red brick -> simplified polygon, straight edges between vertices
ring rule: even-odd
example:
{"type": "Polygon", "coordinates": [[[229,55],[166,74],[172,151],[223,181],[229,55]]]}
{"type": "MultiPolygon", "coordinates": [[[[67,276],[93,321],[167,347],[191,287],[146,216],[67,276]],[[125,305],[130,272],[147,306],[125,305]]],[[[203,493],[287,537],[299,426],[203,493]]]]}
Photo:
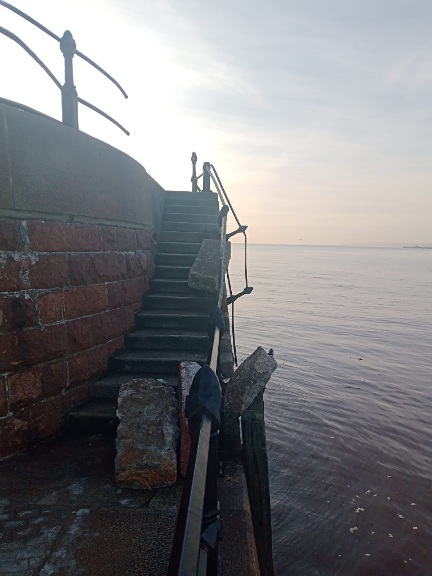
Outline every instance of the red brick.
{"type": "Polygon", "coordinates": [[[155,264],[153,256],[152,256],[149,254],[147,254],[147,274],[149,278],[153,278],[155,271],[155,264]]]}
{"type": "Polygon", "coordinates": [[[65,357],[67,353],[67,340],[66,325],[62,324],[47,326],[43,329],[28,330],[21,332],[17,332],[18,340],[17,346],[20,362],[22,365],[31,365],[65,357]]]}
{"type": "Polygon", "coordinates": [[[149,250],[156,251],[157,244],[150,234],[143,230],[136,230],[137,246],[138,250],[149,250]]]}
{"type": "Polygon", "coordinates": [[[142,297],[146,290],[146,282],[145,278],[138,278],[123,282],[122,286],[123,294],[123,300],[125,306],[136,303],[142,299],[142,297]]]}
{"type": "Polygon", "coordinates": [[[144,276],[147,272],[147,254],[139,253],[141,254],[126,254],[126,258],[127,278],[134,278],[144,276]]]}
{"type": "Polygon", "coordinates": [[[90,284],[89,271],[89,264],[88,255],[79,254],[77,255],[70,255],[68,259],[68,265],[69,273],[70,285],[75,286],[81,286],[90,284]]]}
{"type": "Polygon", "coordinates": [[[117,246],[117,250],[122,251],[136,251],[136,235],[134,229],[122,228],[117,228],[116,237],[117,246]]]}
{"type": "Polygon", "coordinates": [[[73,388],[87,382],[91,378],[97,375],[102,374],[107,371],[108,351],[104,345],[91,350],[70,358],[69,363],[69,388],[73,388]]]}
{"type": "Polygon", "coordinates": [[[0,418],[6,416],[8,412],[7,394],[6,391],[6,381],[4,377],[0,377],[0,418]]]}
{"type": "Polygon", "coordinates": [[[18,347],[18,337],[15,333],[13,334],[0,334],[0,372],[4,372],[8,370],[14,370],[21,362],[20,355],[18,347]]]}
{"type": "Polygon", "coordinates": [[[64,252],[67,250],[66,246],[65,227],[68,225],[55,222],[34,221],[30,220],[27,224],[28,235],[29,239],[29,246],[32,251],[43,252],[64,252]]]}
{"type": "Polygon", "coordinates": [[[124,314],[124,320],[123,324],[125,333],[135,327],[135,318],[136,304],[123,308],[124,314]]]}
{"type": "Polygon", "coordinates": [[[116,228],[108,226],[101,226],[102,240],[102,249],[105,251],[117,251],[116,236],[116,228]]]}
{"type": "Polygon", "coordinates": [[[42,371],[37,369],[26,371],[8,375],[8,387],[9,407],[12,412],[22,408],[30,405],[41,400],[43,395],[42,376],[42,371]]]}
{"type": "Polygon", "coordinates": [[[38,403],[30,408],[29,421],[29,440],[34,442],[41,440],[57,432],[60,428],[62,424],[62,400],[60,396],[49,400],[38,403]]]}
{"type": "Polygon", "coordinates": [[[6,329],[10,331],[33,326],[37,323],[37,318],[35,304],[32,298],[27,295],[21,295],[0,299],[2,300],[3,316],[3,322],[0,322],[6,329]]]}
{"type": "Polygon", "coordinates": [[[95,225],[91,225],[69,224],[66,233],[66,238],[69,251],[74,252],[89,252],[101,250],[101,235],[99,227],[95,225]]]}
{"type": "Polygon", "coordinates": [[[46,324],[62,320],[63,316],[63,309],[64,295],[63,290],[58,290],[56,291],[44,293],[38,296],[38,304],[40,315],[40,321],[42,324],[46,324]]]}
{"type": "Polygon", "coordinates": [[[65,412],[69,411],[75,406],[88,398],[88,383],[77,387],[73,389],[66,392],[62,397],[62,407],[65,412]]]}
{"type": "Polygon", "coordinates": [[[107,292],[105,284],[78,288],[65,291],[65,319],[71,319],[83,316],[98,313],[106,310],[108,306],[107,292]]]}
{"type": "Polygon", "coordinates": [[[45,398],[59,394],[62,390],[66,388],[68,383],[68,366],[66,360],[62,360],[46,364],[42,367],[43,377],[43,393],[45,398]]]}
{"type": "Polygon", "coordinates": [[[112,309],[120,308],[123,304],[122,286],[122,282],[112,282],[114,283],[107,284],[107,288],[108,296],[109,307],[112,309]]]}
{"type": "Polygon", "coordinates": [[[67,322],[68,342],[68,348],[70,355],[93,347],[93,338],[92,321],[91,317],[87,317],[67,322]]]}
{"type": "Polygon", "coordinates": [[[124,348],[124,336],[119,336],[121,337],[116,338],[110,342],[105,346],[107,346],[108,356],[112,356],[115,352],[124,348]]]}
{"type": "Polygon", "coordinates": [[[119,309],[107,312],[103,314],[92,316],[93,334],[94,341],[96,345],[103,344],[110,340],[123,334],[126,330],[125,326],[127,319],[127,314],[124,309],[119,309]]]}
{"type": "Polygon", "coordinates": [[[23,242],[20,228],[21,220],[12,220],[2,219],[0,222],[0,250],[5,251],[23,251],[23,242]]]}
{"type": "Polygon", "coordinates": [[[126,262],[124,254],[113,252],[107,253],[90,254],[89,261],[89,270],[91,282],[94,283],[108,282],[118,280],[126,277],[126,262]]]}
{"type": "Polygon", "coordinates": [[[30,262],[29,258],[19,254],[14,257],[10,256],[6,256],[5,260],[0,260],[0,292],[9,292],[22,290],[29,287],[28,278],[28,270],[30,262]]]}
{"type": "Polygon", "coordinates": [[[0,420],[0,459],[19,451],[26,447],[27,441],[28,425],[26,421],[11,416],[0,420]]]}
{"type": "Polygon", "coordinates": [[[48,255],[39,255],[37,260],[34,264],[30,263],[29,266],[29,276],[31,288],[63,288],[67,283],[67,264],[66,257],[62,255],[57,255],[52,254],[48,255]]]}

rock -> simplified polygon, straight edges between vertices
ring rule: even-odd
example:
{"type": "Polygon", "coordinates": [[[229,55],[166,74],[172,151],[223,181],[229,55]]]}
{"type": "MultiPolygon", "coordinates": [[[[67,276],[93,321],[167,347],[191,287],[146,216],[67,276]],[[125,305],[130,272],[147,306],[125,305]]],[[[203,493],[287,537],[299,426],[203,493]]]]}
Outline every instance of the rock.
{"type": "Polygon", "coordinates": [[[200,368],[200,365],[195,362],[186,361],[180,362],[179,371],[179,383],[178,388],[180,420],[180,473],[182,477],[186,477],[187,466],[189,458],[190,448],[190,436],[188,424],[185,414],[185,401],[186,397],[189,393],[193,378],[200,368]]]}
{"type": "Polygon", "coordinates": [[[131,380],[122,386],[119,393],[117,415],[120,421],[118,428],[116,442],[117,454],[115,462],[115,480],[120,487],[129,488],[153,489],[172,485],[176,481],[177,473],[176,446],[178,435],[177,401],[173,389],[153,379],[131,380]]]}
{"type": "MultiPolygon", "coordinates": [[[[221,263],[220,240],[203,239],[199,252],[189,272],[188,279],[188,285],[192,288],[209,292],[217,292],[219,285],[219,280],[221,263]]],[[[231,255],[231,244],[227,241],[226,266],[228,265],[231,255]]]]}
{"type": "Polygon", "coordinates": [[[226,389],[226,411],[232,415],[239,416],[248,408],[259,392],[263,391],[273,372],[277,367],[277,363],[272,356],[266,353],[262,347],[258,347],[255,352],[245,359],[243,363],[238,367],[233,376],[228,383],[226,389]]]}

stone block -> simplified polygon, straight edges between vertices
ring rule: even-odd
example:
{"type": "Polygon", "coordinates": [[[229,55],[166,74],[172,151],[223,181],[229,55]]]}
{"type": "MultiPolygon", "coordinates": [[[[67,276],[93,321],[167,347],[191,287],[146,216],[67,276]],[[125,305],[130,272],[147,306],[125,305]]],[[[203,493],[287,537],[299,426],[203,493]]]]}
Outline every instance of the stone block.
{"type": "Polygon", "coordinates": [[[0,334],[0,372],[5,372],[8,370],[14,370],[16,366],[20,364],[20,356],[18,348],[18,336],[15,334],[0,334]]]}
{"type": "Polygon", "coordinates": [[[126,254],[126,274],[127,278],[134,278],[142,276],[146,273],[147,269],[147,254],[135,254],[126,254]]]}
{"type": "Polygon", "coordinates": [[[107,347],[108,356],[112,355],[116,352],[124,348],[124,337],[123,335],[113,339],[113,340],[107,343],[106,347],[107,347]]]}
{"type": "MultiPolygon", "coordinates": [[[[191,288],[208,292],[217,292],[219,283],[221,264],[221,259],[220,240],[204,239],[197,256],[189,272],[188,279],[188,283],[191,288]]],[[[227,244],[226,267],[230,259],[231,251],[231,246],[229,241],[227,244]]]]}
{"type": "Polygon", "coordinates": [[[46,401],[40,402],[30,408],[29,415],[29,441],[38,441],[50,436],[58,431],[62,424],[62,400],[60,396],[46,401]]]}
{"type": "Polygon", "coordinates": [[[14,296],[0,299],[1,300],[0,307],[3,310],[0,313],[3,317],[0,323],[7,330],[11,331],[28,327],[35,326],[37,319],[35,304],[33,298],[26,294],[27,295],[14,296]]]}
{"type": "Polygon", "coordinates": [[[27,229],[29,241],[29,246],[30,250],[38,252],[63,252],[67,251],[67,247],[65,231],[66,224],[62,224],[57,222],[49,222],[30,220],[27,223],[27,229]]]}
{"type": "Polygon", "coordinates": [[[0,377],[0,418],[1,418],[7,415],[8,411],[7,393],[6,390],[6,382],[5,377],[0,377]]]}
{"type": "Polygon", "coordinates": [[[124,309],[119,309],[92,316],[92,322],[93,337],[96,345],[103,344],[110,340],[123,334],[126,330],[125,326],[126,322],[126,315],[124,309]]]}
{"type": "Polygon", "coordinates": [[[123,301],[125,306],[139,302],[142,298],[145,293],[148,289],[149,283],[147,278],[136,278],[123,282],[122,288],[123,296],[123,301]]]}
{"type": "Polygon", "coordinates": [[[69,278],[71,286],[84,286],[90,284],[89,269],[89,260],[88,255],[82,254],[74,254],[69,256],[68,260],[69,278]]]}
{"type": "Polygon", "coordinates": [[[38,295],[38,304],[41,324],[48,324],[54,322],[61,321],[63,318],[63,311],[64,295],[63,290],[55,290],[57,291],[48,292],[38,295]]]}
{"type": "Polygon", "coordinates": [[[27,443],[28,424],[26,420],[22,420],[13,416],[11,416],[0,420],[0,459],[16,452],[24,448],[27,443]]]}
{"type": "Polygon", "coordinates": [[[127,252],[136,251],[136,233],[134,229],[124,228],[119,227],[116,232],[116,236],[117,250],[127,252]]]}
{"type": "Polygon", "coordinates": [[[21,222],[20,220],[2,219],[0,221],[0,251],[22,251],[24,246],[20,228],[21,222]]]}
{"type": "Polygon", "coordinates": [[[107,310],[108,304],[107,292],[105,284],[100,285],[88,286],[65,291],[64,297],[65,299],[65,310],[64,315],[66,319],[70,319],[93,314],[107,310]]]}
{"type": "Polygon", "coordinates": [[[100,228],[96,225],[68,224],[66,231],[66,240],[69,252],[86,252],[101,251],[101,237],[100,228]]]}
{"type": "Polygon", "coordinates": [[[110,282],[112,281],[119,280],[126,277],[126,260],[124,254],[113,252],[103,252],[101,253],[89,255],[89,269],[90,279],[92,283],[110,282]]]}
{"type": "Polygon", "coordinates": [[[122,282],[115,282],[107,284],[108,299],[109,307],[113,309],[119,308],[123,306],[123,299],[122,282]]]}
{"type": "Polygon", "coordinates": [[[189,393],[193,378],[200,368],[199,364],[195,362],[186,361],[179,364],[179,383],[178,387],[179,407],[180,433],[180,473],[182,477],[186,477],[187,467],[190,450],[190,436],[188,424],[185,414],[185,405],[186,397],[189,393]]]}
{"type": "Polygon", "coordinates": [[[28,265],[30,287],[34,289],[49,288],[63,288],[67,283],[67,262],[65,256],[56,254],[51,254],[47,255],[38,255],[36,259],[28,265]]]}
{"type": "Polygon", "coordinates": [[[9,406],[10,410],[14,412],[15,411],[35,403],[41,400],[43,396],[42,373],[42,369],[36,369],[8,375],[8,384],[9,406]]]}
{"type": "Polygon", "coordinates": [[[83,384],[83,385],[76,387],[71,390],[66,391],[64,395],[61,397],[62,403],[62,408],[64,412],[70,411],[73,407],[82,402],[88,398],[88,383],[83,384]]]}
{"type": "Polygon", "coordinates": [[[94,345],[92,323],[92,317],[85,317],[67,322],[68,344],[68,350],[70,354],[72,354],[92,348],[94,345]]]}
{"type": "Polygon", "coordinates": [[[21,254],[15,254],[0,257],[0,292],[10,292],[22,290],[29,287],[28,270],[30,262],[29,258],[21,254]]]}
{"type": "Polygon", "coordinates": [[[151,249],[152,251],[156,250],[157,244],[150,234],[143,230],[136,230],[137,244],[137,249],[146,251],[151,249]]]}
{"type": "Polygon", "coordinates": [[[117,484],[121,487],[130,488],[153,489],[172,485],[176,481],[177,473],[177,465],[176,454],[178,431],[177,422],[177,402],[172,387],[164,385],[153,379],[133,380],[121,386],[119,395],[117,415],[120,421],[116,440],[117,454],[115,462],[115,477],[117,484]]]}
{"type": "Polygon", "coordinates": [[[226,387],[226,400],[225,407],[226,413],[234,415],[238,418],[249,406],[258,394],[263,391],[273,372],[277,367],[277,363],[273,357],[266,353],[262,347],[258,347],[253,354],[247,357],[241,365],[236,370],[226,387]]]}
{"type": "Polygon", "coordinates": [[[43,375],[43,394],[45,398],[57,395],[64,389],[67,387],[68,381],[68,365],[66,359],[45,364],[42,369],[43,375]]]}
{"type": "Polygon", "coordinates": [[[69,358],[69,381],[68,388],[74,388],[84,383],[92,377],[102,374],[107,370],[108,354],[108,349],[104,346],[101,346],[69,358]]]}
{"type": "Polygon", "coordinates": [[[56,324],[40,329],[32,329],[17,333],[18,339],[17,345],[19,354],[20,363],[24,365],[31,365],[65,357],[67,353],[67,336],[65,324],[56,324]]]}
{"type": "Polygon", "coordinates": [[[102,249],[105,251],[117,251],[116,236],[116,227],[108,226],[101,226],[102,242],[102,249]]]}

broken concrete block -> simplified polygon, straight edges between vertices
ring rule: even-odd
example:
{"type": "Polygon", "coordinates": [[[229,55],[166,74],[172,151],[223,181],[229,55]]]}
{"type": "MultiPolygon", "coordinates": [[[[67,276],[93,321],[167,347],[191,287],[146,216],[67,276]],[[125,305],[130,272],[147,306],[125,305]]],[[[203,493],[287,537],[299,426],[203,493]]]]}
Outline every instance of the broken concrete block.
{"type": "Polygon", "coordinates": [[[194,377],[200,368],[200,365],[195,362],[186,361],[180,362],[179,369],[179,376],[178,391],[179,401],[180,423],[180,473],[182,477],[186,477],[187,467],[190,450],[190,436],[188,424],[185,414],[185,403],[186,397],[189,393],[192,382],[194,377]]]}
{"type": "MultiPolygon", "coordinates": [[[[203,239],[199,252],[192,266],[189,271],[188,280],[189,287],[208,292],[217,292],[219,285],[219,281],[221,265],[221,254],[220,239],[216,240],[210,239],[203,239]]],[[[228,265],[231,255],[231,244],[227,241],[226,266],[228,265]]]]}
{"type": "Polygon", "coordinates": [[[165,386],[156,380],[152,379],[137,379],[122,385],[119,393],[117,415],[120,421],[118,428],[116,442],[117,454],[115,462],[115,477],[117,485],[127,488],[153,489],[172,485],[176,481],[177,473],[176,446],[178,435],[178,412],[175,394],[171,386],[165,386]]]}
{"type": "Polygon", "coordinates": [[[263,391],[273,372],[277,367],[277,362],[262,347],[258,347],[255,352],[245,359],[243,363],[237,368],[233,376],[228,383],[226,389],[226,412],[239,416],[248,408],[259,392],[263,391]]]}

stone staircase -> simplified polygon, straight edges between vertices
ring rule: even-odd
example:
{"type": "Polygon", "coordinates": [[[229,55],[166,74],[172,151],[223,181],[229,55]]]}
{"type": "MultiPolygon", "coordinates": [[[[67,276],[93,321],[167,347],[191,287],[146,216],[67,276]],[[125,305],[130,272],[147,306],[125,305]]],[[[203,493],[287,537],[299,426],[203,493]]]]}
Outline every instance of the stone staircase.
{"type": "MultiPolygon", "coordinates": [[[[188,285],[188,274],[204,239],[215,232],[219,235],[218,216],[219,209],[217,193],[167,192],[156,260],[155,274],[151,284],[151,290],[143,299],[143,307],[135,316],[135,329],[125,335],[125,349],[115,354],[109,359],[108,368],[109,372],[100,378],[89,383],[89,402],[69,413],[69,424],[74,429],[89,432],[114,432],[118,424],[116,413],[118,392],[122,384],[134,378],[156,378],[173,387],[177,386],[179,361],[194,361],[205,364],[210,344],[207,329],[209,312],[216,302],[216,296],[191,289],[188,285]]],[[[221,341],[221,365],[225,375],[230,375],[232,368],[231,336],[228,329],[221,341]]],[[[227,328],[229,323],[226,315],[227,328]]]]}

